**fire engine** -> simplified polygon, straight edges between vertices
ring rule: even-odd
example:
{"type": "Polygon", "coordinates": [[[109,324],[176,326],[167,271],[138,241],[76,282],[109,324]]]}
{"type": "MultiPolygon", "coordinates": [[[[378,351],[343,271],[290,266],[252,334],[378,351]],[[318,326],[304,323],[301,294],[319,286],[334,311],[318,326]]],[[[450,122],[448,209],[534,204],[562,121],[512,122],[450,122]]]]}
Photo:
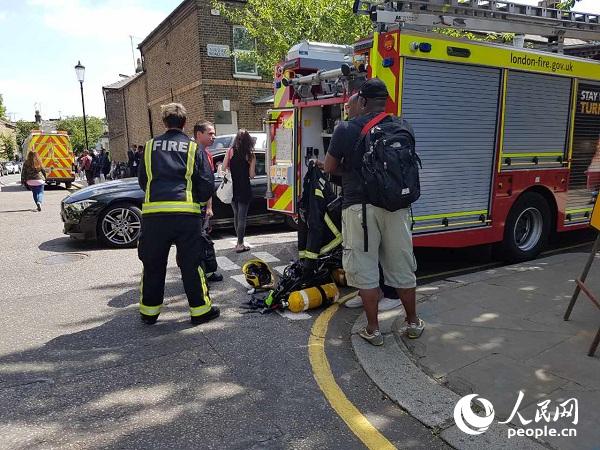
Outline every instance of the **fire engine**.
{"type": "Polygon", "coordinates": [[[70,188],[72,183],[75,179],[74,164],[74,155],[68,133],[64,131],[59,131],[47,132],[40,130],[32,130],[26,140],[24,141],[22,150],[25,158],[28,152],[34,152],[39,154],[43,166],[47,174],[46,179],[47,183],[65,183],[66,188],[70,188]]]}
{"type": "Polygon", "coordinates": [[[267,195],[268,209],[294,215],[309,158],[323,159],[336,123],[344,118],[344,106],[350,93],[367,78],[378,77],[388,86],[387,112],[407,118],[415,130],[417,151],[423,163],[421,174],[421,197],[412,207],[414,245],[433,247],[462,247],[496,242],[507,260],[517,261],[533,258],[542,250],[551,233],[587,227],[600,184],[600,62],[560,54],[563,38],[600,39],[599,16],[492,0],[439,0],[400,2],[367,2],[356,0],[355,13],[370,15],[377,28],[373,35],[350,46],[305,42],[295,45],[274,72],[274,107],[267,114],[269,184],[267,195]],[[448,37],[443,34],[422,30],[446,26],[462,29],[536,33],[548,37],[559,53],[448,37]]]}

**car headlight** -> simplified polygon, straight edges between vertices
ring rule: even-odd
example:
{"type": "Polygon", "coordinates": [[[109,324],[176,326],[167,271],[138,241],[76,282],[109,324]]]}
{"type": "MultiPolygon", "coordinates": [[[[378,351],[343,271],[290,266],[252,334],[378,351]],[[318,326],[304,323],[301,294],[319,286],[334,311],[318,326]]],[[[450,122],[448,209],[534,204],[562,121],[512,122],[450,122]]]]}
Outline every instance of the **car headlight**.
{"type": "Polygon", "coordinates": [[[65,204],[65,208],[71,209],[72,211],[81,212],[98,202],[95,200],[83,200],[81,201],[75,202],[73,203],[65,204]]]}

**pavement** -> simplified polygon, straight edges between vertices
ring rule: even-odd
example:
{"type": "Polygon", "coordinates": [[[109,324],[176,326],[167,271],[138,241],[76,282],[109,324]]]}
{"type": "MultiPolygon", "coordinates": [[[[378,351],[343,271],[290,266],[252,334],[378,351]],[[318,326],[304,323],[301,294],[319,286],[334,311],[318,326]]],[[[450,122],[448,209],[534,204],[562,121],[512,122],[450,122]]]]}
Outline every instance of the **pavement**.
{"type": "MultiPolygon", "coordinates": [[[[600,350],[594,358],[586,355],[600,324],[600,312],[584,295],[580,295],[569,321],[564,321],[563,316],[575,287],[574,280],[581,274],[590,251],[578,250],[523,263],[446,279],[418,287],[418,313],[426,321],[426,329],[420,339],[410,340],[399,332],[405,315],[401,307],[380,314],[380,328],[386,339],[384,347],[373,347],[355,334],[367,323],[363,312],[353,326],[352,343],[357,359],[369,376],[385,394],[453,447],[462,449],[503,448],[600,449],[600,350]],[[485,433],[470,435],[459,430],[453,416],[454,408],[460,398],[472,393],[490,401],[496,417],[485,433]],[[559,404],[574,397],[578,401],[578,417],[554,417],[559,404]],[[577,437],[554,437],[542,429],[536,439],[526,436],[545,426],[558,429],[575,428],[577,437]],[[520,390],[524,396],[509,424],[513,430],[524,428],[524,437],[508,437],[508,425],[498,423],[507,421],[516,405],[520,390]],[[545,407],[551,415],[543,415],[545,407]]],[[[600,293],[600,254],[597,254],[586,284],[593,292],[600,293]]]]}

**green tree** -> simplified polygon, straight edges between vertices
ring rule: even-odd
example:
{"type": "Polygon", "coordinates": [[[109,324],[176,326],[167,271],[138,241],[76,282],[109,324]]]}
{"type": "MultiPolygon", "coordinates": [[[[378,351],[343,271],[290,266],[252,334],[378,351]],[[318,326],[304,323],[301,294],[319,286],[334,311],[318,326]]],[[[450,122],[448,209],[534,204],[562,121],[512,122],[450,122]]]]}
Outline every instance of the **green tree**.
{"type": "Polygon", "coordinates": [[[16,146],[12,136],[3,134],[4,135],[0,135],[0,159],[14,160],[16,148],[16,146]]]}
{"type": "MultiPolygon", "coordinates": [[[[77,154],[84,150],[85,146],[85,136],[82,116],[74,116],[72,117],[68,117],[59,121],[56,126],[57,130],[68,131],[73,149],[77,154]]],[[[92,116],[86,117],[88,140],[88,144],[90,148],[94,147],[104,131],[104,120],[100,118],[92,116]]]]}
{"type": "MultiPolygon", "coordinates": [[[[23,143],[28,137],[31,130],[38,129],[38,125],[34,122],[20,120],[16,122],[16,128],[17,126],[16,135],[17,144],[20,148],[23,144],[23,143]]],[[[22,156],[25,157],[25,155],[22,156]]]]}
{"type": "Polygon", "coordinates": [[[261,72],[270,74],[277,63],[283,60],[291,46],[303,40],[310,40],[341,44],[351,44],[360,38],[368,35],[373,30],[369,17],[354,15],[352,10],[353,0],[248,0],[243,7],[237,7],[213,0],[213,6],[221,11],[222,15],[229,19],[232,23],[244,26],[257,42],[257,51],[246,55],[257,63],[261,72]]]}
{"type": "Polygon", "coordinates": [[[559,9],[571,10],[575,5],[575,3],[581,1],[579,0],[565,0],[561,2],[560,3],[558,6],[559,9]]]}
{"type": "Polygon", "coordinates": [[[6,115],[6,108],[3,103],[3,97],[1,93],[0,95],[0,119],[5,119],[6,115]]]}

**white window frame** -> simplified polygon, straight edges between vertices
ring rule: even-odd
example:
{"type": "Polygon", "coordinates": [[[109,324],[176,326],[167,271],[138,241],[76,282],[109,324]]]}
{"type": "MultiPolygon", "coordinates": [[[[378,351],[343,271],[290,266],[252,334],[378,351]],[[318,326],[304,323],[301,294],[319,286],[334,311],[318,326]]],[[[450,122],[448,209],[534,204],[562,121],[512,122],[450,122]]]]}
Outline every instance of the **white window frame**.
{"type": "MultiPolygon", "coordinates": [[[[236,48],[235,35],[236,29],[240,29],[247,30],[244,26],[232,26],[232,44],[234,60],[234,75],[256,77],[258,77],[257,63],[254,63],[254,72],[246,72],[238,71],[238,60],[236,54],[236,52],[244,53],[242,52],[250,53],[251,51],[239,49],[236,48]]],[[[254,51],[256,51],[257,43],[255,38],[254,41],[254,51]]]]}

